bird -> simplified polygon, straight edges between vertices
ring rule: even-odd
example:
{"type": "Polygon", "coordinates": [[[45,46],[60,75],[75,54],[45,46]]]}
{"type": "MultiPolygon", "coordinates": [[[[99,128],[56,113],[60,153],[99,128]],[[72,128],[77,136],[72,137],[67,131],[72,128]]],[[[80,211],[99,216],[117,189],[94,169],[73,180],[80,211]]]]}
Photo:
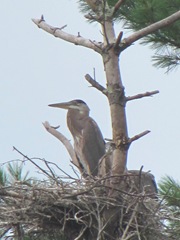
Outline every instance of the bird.
{"type": "Polygon", "coordinates": [[[96,122],[89,116],[90,110],[87,104],[83,100],[78,99],[67,102],[58,103],[52,104],[47,105],[53,107],[60,108],[68,110],[67,115],[67,125],[73,137],[74,143],[74,150],[79,164],[81,168],[80,170],[83,176],[87,177],[88,176],[94,176],[92,177],[98,176],[98,169],[99,161],[105,153],[105,142],[102,134],[96,122]]]}

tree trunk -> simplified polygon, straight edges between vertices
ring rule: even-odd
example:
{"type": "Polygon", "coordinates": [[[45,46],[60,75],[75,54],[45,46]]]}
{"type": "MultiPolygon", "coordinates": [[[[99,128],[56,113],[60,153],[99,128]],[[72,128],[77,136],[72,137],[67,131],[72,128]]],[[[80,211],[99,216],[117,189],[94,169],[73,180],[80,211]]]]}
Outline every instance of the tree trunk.
{"type": "Polygon", "coordinates": [[[126,143],[128,138],[127,127],[125,108],[125,101],[124,88],[121,77],[120,73],[119,62],[119,55],[114,47],[116,40],[113,24],[112,20],[106,20],[102,25],[103,32],[104,38],[104,49],[102,55],[106,76],[108,96],[108,99],[110,107],[111,115],[112,129],[113,141],[115,144],[115,148],[113,152],[113,160],[112,164],[111,175],[118,175],[123,174],[126,168],[127,156],[127,148],[126,143]]]}

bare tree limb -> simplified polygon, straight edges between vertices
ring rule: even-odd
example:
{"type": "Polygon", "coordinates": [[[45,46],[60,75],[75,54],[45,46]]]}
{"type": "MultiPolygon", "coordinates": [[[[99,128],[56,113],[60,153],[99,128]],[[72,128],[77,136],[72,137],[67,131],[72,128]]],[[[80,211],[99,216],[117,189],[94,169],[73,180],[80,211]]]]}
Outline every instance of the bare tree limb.
{"type": "Polygon", "coordinates": [[[121,31],[118,36],[115,43],[114,48],[114,49],[118,49],[121,42],[123,36],[123,32],[121,31]]]}
{"type": "Polygon", "coordinates": [[[113,14],[111,15],[113,15],[118,11],[122,4],[123,4],[124,0],[118,0],[118,1],[115,5],[113,10],[113,14]]]}
{"type": "Polygon", "coordinates": [[[129,101],[142,98],[145,97],[149,97],[155,94],[158,94],[160,92],[158,90],[154,90],[154,91],[143,93],[132,96],[126,97],[126,102],[129,101]]]}
{"type": "Polygon", "coordinates": [[[107,89],[105,88],[101,85],[88,74],[87,75],[86,73],[85,78],[92,86],[93,87],[100,91],[105,95],[107,96],[107,89]]]}
{"type": "Polygon", "coordinates": [[[64,145],[68,152],[72,160],[72,163],[77,167],[80,169],[79,163],[76,157],[73,147],[68,139],[61,133],[54,128],[50,126],[50,125],[47,121],[43,123],[43,125],[47,131],[59,140],[60,140],[63,145],[64,145]]]}
{"type": "Polygon", "coordinates": [[[148,35],[149,34],[151,34],[159,29],[166,27],[172,24],[176,21],[180,19],[180,11],[178,11],[164,19],[154,23],[142,29],[137,31],[128,37],[123,39],[121,43],[123,43],[123,45],[121,49],[121,51],[125,50],[128,47],[133,43],[138,40],[148,35]]]}
{"type": "Polygon", "coordinates": [[[137,140],[142,137],[151,132],[148,130],[147,130],[143,132],[137,135],[136,135],[128,140],[129,145],[130,144],[134,141],[137,140]]]}
{"type": "Polygon", "coordinates": [[[33,22],[40,28],[56,37],[57,37],[68,42],[72,43],[76,45],[84,46],[84,47],[92,49],[97,52],[100,53],[101,53],[101,44],[95,41],[92,41],[88,39],[84,38],[80,36],[76,36],[65,32],[61,30],[66,26],[66,25],[61,28],[59,28],[51,26],[45,22],[44,18],[40,18],[42,19],[32,19],[33,22]]]}

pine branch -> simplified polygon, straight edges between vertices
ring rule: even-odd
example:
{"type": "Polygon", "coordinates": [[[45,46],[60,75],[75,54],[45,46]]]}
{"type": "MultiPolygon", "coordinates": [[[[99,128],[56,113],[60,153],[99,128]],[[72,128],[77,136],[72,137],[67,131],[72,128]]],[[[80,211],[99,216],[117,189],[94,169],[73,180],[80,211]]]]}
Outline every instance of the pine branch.
{"type": "Polygon", "coordinates": [[[32,20],[38,27],[47,32],[53,35],[54,36],[66,41],[74,44],[77,45],[92,49],[97,52],[100,53],[101,53],[101,44],[95,41],[92,41],[88,39],[84,38],[80,36],[76,36],[65,32],[61,30],[66,26],[66,25],[60,28],[54,27],[46,23],[43,16],[42,15],[41,19],[32,19],[32,20]]]}
{"type": "Polygon", "coordinates": [[[125,50],[128,47],[133,43],[142,38],[148,35],[149,34],[151,34],[160,29],[168,26],[172,24],[178,20],[180,19],[180,11],[177,11],[177,12],[171,15],[164,19],[150,25],[138,31],[137,31],[131,35],[127,38],[124,38],[121,43],[123,43],[123,46],[121,47],[121,51],[125,50]]]}
{"type": "Polygon", "coordinates": [[[174,68],[178,66],[176,65],[180,65],[180,54],[179,54],[175,52],[174,53],[162,54],[156,54],[156,55],[152,57],[152,59],[154,62],[154,64],[153,65],[159,68],[167,68],[166,73],[170,72],[171,70],[176,69],[174,68]]]}

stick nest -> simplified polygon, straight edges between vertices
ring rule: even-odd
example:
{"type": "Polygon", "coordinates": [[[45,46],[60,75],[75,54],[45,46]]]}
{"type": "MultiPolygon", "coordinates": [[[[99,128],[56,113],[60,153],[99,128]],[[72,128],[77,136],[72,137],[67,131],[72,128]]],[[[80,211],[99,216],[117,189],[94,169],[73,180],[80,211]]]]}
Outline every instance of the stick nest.
{"type": "Polygon", "coordinates": [[[114,189],[105,185],[105,179],[88,179],[84,180],[80,179],[72,181],[62,181],[61,179],[57,181],[35,181],[31,184],[24,182],[17,182],[10,186],[0,186],[0,228],[3,229],[2,234],[9,233],[18,239],[25,239],[25,236],[29,236],[29,239],[46,239],[45,236],[49,236],[52,239],[65,239],[69,240],[78,239],[95,240],[116,239],[127,240],[129,239],[134,240],[147,239],[156,240],[165,239],[165,237],[162,238],[162,217],[161,204],[151,195],[144,192],[138,193],[136,187],[132,187],[135,183],[130,176],[128,182],[126,176],[126,189],[122,183],[114,189]]]}

